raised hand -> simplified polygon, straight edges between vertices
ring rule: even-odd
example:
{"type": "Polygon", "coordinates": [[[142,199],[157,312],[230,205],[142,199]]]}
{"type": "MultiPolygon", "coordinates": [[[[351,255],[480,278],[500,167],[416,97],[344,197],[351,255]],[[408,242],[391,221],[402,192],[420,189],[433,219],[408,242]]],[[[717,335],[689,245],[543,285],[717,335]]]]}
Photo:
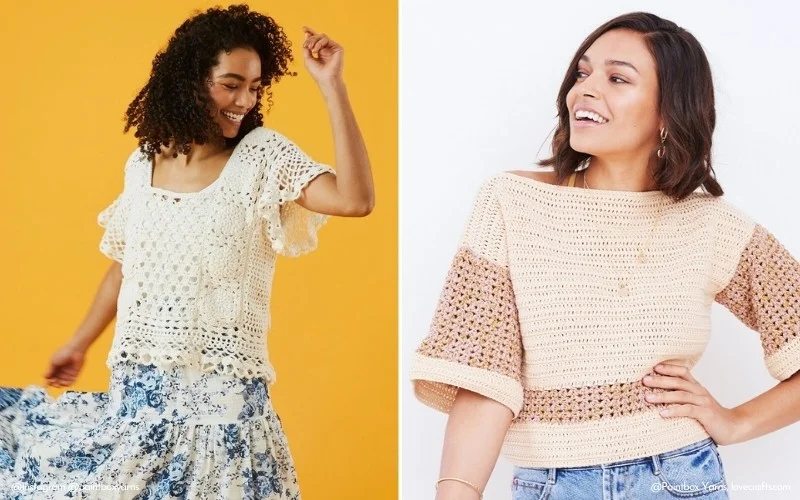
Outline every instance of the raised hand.
{"type": "Polygon", "coordinates": [[[322,85],[341,78],[342,74],[344,51],[343,47],[330,38],[324,33],[318,33],[309,27],[304,26],[305,40],[303,44],[303,49],[305,66],[311,75],[318,84],[322,85]]]}

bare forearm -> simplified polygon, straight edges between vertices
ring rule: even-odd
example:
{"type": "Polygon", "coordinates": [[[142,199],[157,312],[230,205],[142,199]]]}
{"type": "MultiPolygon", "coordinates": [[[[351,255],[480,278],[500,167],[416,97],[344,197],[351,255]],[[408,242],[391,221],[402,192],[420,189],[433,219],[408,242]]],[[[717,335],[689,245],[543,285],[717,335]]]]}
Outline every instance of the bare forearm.
{"type": "Polygon", "coordinates": [[[800,421],[800,371],[791,377],[779,383],[774,387],[753,399],[733,409],[739,417],[741,422],[741,433],[737,442],[744,442],[773,432],[796,422],[800,421]]]}
{"type": "Polygon", "coordinates": [[[115,261],[105,275],[96,293],[89,310],[69,342],[80,347],[85,350],[98,338],[115,316],[117,311],[117,301],[122,279],[120,264],[115,261]]]}
{"type": "Polygon", "coordinates": [[[342,197],[346,199],[356,207],[355,211],[368,213],[372,210],[375,200],[373,182],[370,163],[364,141],[356,120],[343,79],[338,78],[319,84],[327,106],[332,128],[335,152],[336,179],[337,189],[342,197]]]}
{"type": "MultiPolygon", "coordinates": [[[[440,473],[440,478],[454,477],[468,481],[483,491],[494,468],[502,446],[503,441],[512,419],[512,413],[510,409],[498,402],[475,393],[460,389],[450,413],[446,429],[440,473]]],[[[439,484],[436,500],[455,500],[478,499],[478,493],[465,484],[454,481],[444,481],[439,484]]]]}

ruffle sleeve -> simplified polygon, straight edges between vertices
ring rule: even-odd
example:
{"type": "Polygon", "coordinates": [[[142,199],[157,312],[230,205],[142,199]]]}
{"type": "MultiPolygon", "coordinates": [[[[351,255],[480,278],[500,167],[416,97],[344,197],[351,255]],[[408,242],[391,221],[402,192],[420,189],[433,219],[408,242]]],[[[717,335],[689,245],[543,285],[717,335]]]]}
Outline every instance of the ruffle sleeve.
{"type": "Polygon", "coordinates": [[[140,150],[134,150],[127,159],[124,169],[123,191],[115,199],[98,214],[97,219],[98,225],[105,229],[100,241],[99,248],[104,255],[122,264],[124,254],[126,238],[125,231],[129,212],[131,189],[134,182],[132,178],[134,171],[132,165],[140,150]]]}
{"type": "Polygon", "coordinates": [[[523,404],[522,368],[523,348],[516,304],[508,265],[505,228],[495,188],[496,177],[484,182],[479,191],[458,248],[450,266],[427,337],[421,343],[413,355],[410,372],[415,395],[421,402],[440,411],[449,412],[459,388],[467,389],[495,400],[505,405],[517,416],[523,404]]]}
{"type": "Polygon", "coordinates": [[[97,218],[97,222],[99,226],[105,229],[99,245],[99,249],[103,254],[112,259],[122,263],[124,254],[125,244],[125,228],[127,216],[127,204],[124,198],[124,194],[120,194],[115,200],[98,214],[97,218]]]}
{"type": "Polygon", "coordinates": [[[732,276],[725,286],[715,296],[715,300],[730,311],[747,326],[759,333],[766,367],[773,378],[782,382],[800,369],[800,264],[778,240],[763,225],[755,224],[743,249],[739,254],[732,276]]]}
{"type": "Polygon", "coordinates": [[[336,174],[330,166],[314,161],[289,139],[274,131],[269,131],[266,141],[266,163],[262,180],[262,189],[257,204],[257,212],[264,222],[264,230],[272,248],[279,254],[293,257],[308,253],[317,247],[317,231],[328,221],[328,216],[307,210],[296,203],[303,189],[316,177],[325,173],[336,174]]]}

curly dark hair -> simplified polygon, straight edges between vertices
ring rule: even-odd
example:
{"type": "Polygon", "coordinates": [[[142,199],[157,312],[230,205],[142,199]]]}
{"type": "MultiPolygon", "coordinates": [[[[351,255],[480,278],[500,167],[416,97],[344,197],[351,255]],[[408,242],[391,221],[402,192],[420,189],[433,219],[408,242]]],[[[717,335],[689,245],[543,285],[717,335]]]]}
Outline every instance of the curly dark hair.
{"type": "Polygon", "coordinates": [[[264,123],[261,109],[262,95],[266,92],[267,112],[272,105],[271,85],[285,75],[296,76],[287,67],[292,60],[291,44],[281,27],[270,17],[253,11],[246,4],[232,5],[225,9],[214,7],[187,19],[175,32],[164,50],[155,55],[149,80],[129,105],[125,115],[125,133],[135,125],[140,148],[152,158],[174,140],[174,155],[189,153],[191,143],[205,144],[213,137],[222,136],[222,131],[208,111],[214,105],[205,82],[213,67],[219,63],[218,55],[222,50],[229,52],[237,48],[248,48],[257,51],[261,62],[261,85],[255,106],[243,119],[236,138],[225,138],[226,147],[233,147],[250,131],[264,123]]]}
{"type": "Polygon", "coordinates": [[[673,22],[645,12],[632,12],[615,18],[598,27],[581,43],[568,68],[557,97],[558,123],[552,143],[552,156],[536,163],[543,166],[554,166],[559,185],[591,155],[573,150],[570,146],[569,112],[566,102],[567,94],[576,82],[576,71],[580,57],[602,34],[615,29],[628,29],[642,34],[655,61],[659,86],[658,108],[664,119],[668,137],[664,157],[659,159],[655,171],[651,173],[659,189],[678,202],[701,186],[712,196],[722,196],[724,191],[716,179],[711,160],[712,137],[716,121],[712,73],[702,46],[693,35],[673,22]]]}

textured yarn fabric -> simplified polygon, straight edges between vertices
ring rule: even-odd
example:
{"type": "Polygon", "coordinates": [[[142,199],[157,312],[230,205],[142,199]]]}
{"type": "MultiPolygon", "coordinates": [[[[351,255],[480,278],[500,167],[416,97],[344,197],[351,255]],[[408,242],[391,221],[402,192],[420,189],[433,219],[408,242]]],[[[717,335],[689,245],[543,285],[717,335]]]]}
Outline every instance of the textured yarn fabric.
{"type": "Polygon", "coordinates": [[[275,380],[275,374],[268,358],[265,335],[270,325],[270,293],[277,255],[296,256],[310,251],[317,246],[317,230],[327,221],[327,216],[308,211],[295,202],[304,187],[319,174],[334,172],[330,167],[311,160],[294,143],[276,132],[259,126],[240,140],[216,181],[199,192],[179,193],[152,186],[152,163],[139,148],[129,156],[125,168],[123,192],[98,216],[98,222],[105,230],[99,250],[121,263],[124,277],[119,295],[115,336],[106,365],[132,361],[167,368],[177,365],[194,367],[204,372],[275,380]]]}
{"type": "Polygon", "coordinates": [[[644,401],[644,393],[664,390],[646,387],[641,380],[658,362],[669,361],[693,368],[710,340],[712,303],[719,302],[760,335],[766,368],[776,380],[784,380],[800,369],[800,264],[767,230],[723,198],[697,191],[678,203],[660,191],[632,192],[588,189],[557,185],[506,172],[494,175],[482,184],[445,282],[429,332],[412,357],[411,377],[417,398],[429,406],[448,413],[460,387],[504,403],[515,415],[503,446],[503,454],[515,465],[525,467],[574,467],[601,464],[664,453],[710,437],[697,420],[685,417],[663,418],[658,412],[668,405],[644,401]]]}
{"type": "Polygon", "coordinates": [[[91,499],[95,500],[194,499],[297,500],[301,498],[293,460],[280,419],[273,407],[266,380],[200,372],[190,367],[176,365],[167,370],[150,365],[128,363],[115,365],[107,392],[67,390],[57,398],[50,396],[44,387],[30,385],[24,388],[0,387],[0,498],[7,500],[91,499]]]}

